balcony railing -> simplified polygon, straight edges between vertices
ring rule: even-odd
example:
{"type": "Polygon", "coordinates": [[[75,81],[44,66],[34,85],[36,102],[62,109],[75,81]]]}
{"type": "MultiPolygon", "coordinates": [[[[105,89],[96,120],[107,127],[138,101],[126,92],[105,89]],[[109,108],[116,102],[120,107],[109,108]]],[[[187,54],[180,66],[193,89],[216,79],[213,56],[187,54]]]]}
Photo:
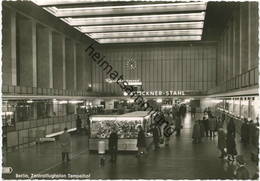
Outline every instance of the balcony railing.
{"type": "Polygon", "coordinates": [[[96,93],[85,90],[77,91],[79,90],[66,90],[62,89],[46,88],[38,88],[32,87],[18,86],[6,85],[2,85],[2,93],[5,95],[30,95],[53,96],[92,96],[97,95],[96,93]]]}
{"type": "Polygon", "coordinates": [[[215,88],[208,91],[208,94],[222,93],[225,92],[236,90],[243,88],[251,87],[254,86],[258,85],[258,81],[259,75],[258,66],[257,66],[245,72],[230,79],[226,81],[221,83],[216,87],[215,88]]]}

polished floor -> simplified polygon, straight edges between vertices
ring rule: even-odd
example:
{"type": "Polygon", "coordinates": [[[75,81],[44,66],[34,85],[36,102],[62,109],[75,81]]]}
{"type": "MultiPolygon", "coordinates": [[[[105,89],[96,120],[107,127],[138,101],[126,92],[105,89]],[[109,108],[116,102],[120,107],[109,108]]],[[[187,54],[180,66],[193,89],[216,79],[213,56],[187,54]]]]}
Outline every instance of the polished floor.
{"type": "MultiPolygon", "coordinates": [[[[99,157],[97,153],[89,153],[88,148],[87,137],[83,135],[79,136],[72,136],[72,144],[71,161],[65,164],[61,162],[61,157],[58,142],[46,143],[10,153],[7,156],[7,165],[15,169],[11,175],[3,175],[7,179],[16,178],[16,174],[35,174],[39,173],[44,174],[83,174],[90,175],[90,179],[171,179],[233,179],[233,165],[228,165],[225,161],[218,158],[219,154],[217,147],[217,137],[211,138],[205,138],[201,144],[193,144],[191,137],[193,121],[188,113],[183,124],[184,125],[180,137],[171,136],[170,147],[162,147],[159,151],[155,151],[151,148],[145,157],[137,159],[133,153],[119,153],[117,163],[111,164],[107,155],[104,167],[101,167],[99,163],[99,157]]],[[[237,140],[237,147],[239,154],[245,155],[247,166],[250,171],[251,177],[256,171],[256,164],[250,160],[250,153],[249,148],[244,148],[237,140]]]]}

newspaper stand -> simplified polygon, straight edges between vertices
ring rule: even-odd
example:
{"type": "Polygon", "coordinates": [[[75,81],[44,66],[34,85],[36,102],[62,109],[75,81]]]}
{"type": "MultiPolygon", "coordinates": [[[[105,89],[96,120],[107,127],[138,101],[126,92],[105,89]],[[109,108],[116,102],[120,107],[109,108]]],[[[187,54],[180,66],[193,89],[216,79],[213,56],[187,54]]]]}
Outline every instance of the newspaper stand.
{"type": "Polygon", "coordinates": [[[105,164],[105,156],[104,158],[105,152],[105,141],[101,140],[98,142],[98,152],[100,159],[100,165],[102,168],[105,164]]]}

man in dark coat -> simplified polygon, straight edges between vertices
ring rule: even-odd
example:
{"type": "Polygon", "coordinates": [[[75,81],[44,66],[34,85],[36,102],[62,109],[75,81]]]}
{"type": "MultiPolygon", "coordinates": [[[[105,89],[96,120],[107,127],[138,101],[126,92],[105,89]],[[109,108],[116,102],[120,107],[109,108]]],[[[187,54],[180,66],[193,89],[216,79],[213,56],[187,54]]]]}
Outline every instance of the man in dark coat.
{"type": "Polygon", "coordinates": [[[145,154],[146,145],[145,134],[145,133],[141,125],[139,125],[138,128],[138,136],[137,141],[138,155],[137,155],[138,157],[144,154],[145,154]]]}
{"type": "Polygon", "coordinates": [[[196,107],[191,107],[191,117],[194,118],[195,118],[196,114],[196,107]]]}
{"type": "Polygon", "coordinates": [[[117,157],[118,143],[118,136],[115,128],[113,128],[111,133],[109,137],[109,141],[108,143],[109,149],[111,156],[111,162],[116,162],[117,157]]]}
{"type": "Polygon", "coordinates": [[[63,163],[66,156],[67,161],[70,161],[69,154],[71,147],[71,142],[70,135],[67,131],[67,128],[64,128],[64,132],[59,136],[59,140],[61,147],[62,157],[62,161],[63,163]]]}
{"type": "Polygon", "coordinates": [[[195,143],[200,143],[201,141],[201,132],[199,122],[199,120],[196,120],[194,126],[193,127],[193,131],[192,133],[193,143],[197,144],[195,143]]]}
{"type": "Polygon", "coordinates": [[[230,161],[234,161],[234,156],[237,155],[236,145],[235,140],[234,134],[231,132],[227,132],[227,136],[226,143],[228,158],[230,161]]]}
{"type": "Polygon", "coordinates": [[[254,126],[253,120],[250,120],[248,126],[248,143],[250,144],[254,144],[253,141],[254,134],[254,130],[255,124],[254,126]]]}
{"type": "Polygon", "coordinates": [[[181,117],[179,111],[177,111],[175,119],[175,126],[176,136],[180,136],[182,125],[181,117]]]}
{"type": "Polygon", "coordinates": [[[241,142],[245,144],[248,144],[249,142],[249,131],[248,133],[249,129],[248,124],[246,119],[244,119],[244,121],[241,126],[241,142]]]}
{"type": "Polygon", "coordinates": [[[160,128],[156,125],[155,124],[151,126],[153,127],[147,132],[151,132],[153,135],[153,142],[155,150],[159,149],[160,147],[159,146],[160,136],[161,136],[160,132],[160,128]]]}
{"type": "Polygon", "coordinates": [[[199,120],[200,129],[201,135],[201,137],[202,139],[205,135],[205,128],[202,120],[199,120]]]}
{"type": "Polygon", "coordinates": [[[233,120],[231,117],[227,126],[227,132],[235,137],[236,131],[235,125],[233,120]]]}
{"type": "Polygon", "coordinates": [[[225,150],[226,146],[226,134],[223,128],[219,128],[218,131],[218,149],[220,150],[221,154],[222,155],[218,158],[224,158],[226,154],[225,150]]]}
{"type": "Polygon", "coordinates": [[[81,130],[81,126],[82,122],[78,114],[76,121],[76,125],[77,131],[79,134],[81,130]]]}

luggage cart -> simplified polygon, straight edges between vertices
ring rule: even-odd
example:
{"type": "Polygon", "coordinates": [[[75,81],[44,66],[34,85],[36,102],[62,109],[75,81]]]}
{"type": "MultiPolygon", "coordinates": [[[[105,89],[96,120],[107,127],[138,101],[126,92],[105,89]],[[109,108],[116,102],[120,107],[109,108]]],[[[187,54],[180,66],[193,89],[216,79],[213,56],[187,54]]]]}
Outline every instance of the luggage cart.
{"type": "Polygon", "coordinates": [[[101,140],[98,142],[98,153],[100,160],[100,165],[102,168],[105,164],[105,150],[106,152],[105,147],[105,141],[101,140]]]}

